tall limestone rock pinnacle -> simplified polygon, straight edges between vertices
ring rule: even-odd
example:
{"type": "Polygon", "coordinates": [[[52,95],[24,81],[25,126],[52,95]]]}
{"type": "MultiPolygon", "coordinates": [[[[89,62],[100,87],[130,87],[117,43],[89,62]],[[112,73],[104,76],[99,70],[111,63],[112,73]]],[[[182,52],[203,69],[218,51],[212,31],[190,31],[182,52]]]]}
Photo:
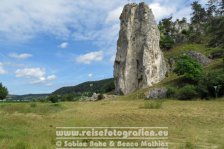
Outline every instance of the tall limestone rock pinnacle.
{"type": "Polygon", "coordinates": [[[137,90],[138,89],[147,87],[159,82],[164,79],[167,70],[166,63],[164,59],[163,54],[159,47],[160,35],[154,16],[151,10],[147,4],[143,3],[138,4],[132,3],[132,4],[126,4],[120,17],[121,24],[119,25],[121,26],[120,30],[119,37],[117,44],[117,50],[116,57],[114,65],[115,90],[117,94],[127,94],[137,90]]]}

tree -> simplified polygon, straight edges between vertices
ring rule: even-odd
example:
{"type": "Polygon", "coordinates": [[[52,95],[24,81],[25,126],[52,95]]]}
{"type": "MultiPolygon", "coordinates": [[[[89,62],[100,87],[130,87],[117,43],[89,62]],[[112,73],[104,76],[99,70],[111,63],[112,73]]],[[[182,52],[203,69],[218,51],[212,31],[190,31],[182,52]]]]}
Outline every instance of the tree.
{"type": "Polygon", "coordinates": [[[203,72],[202,66],[197,62],[195,60],[188,56],[185,55],[181,57],[177,60],[176,66],[174,72],[178,75],[184,75],[184,78],[192,81],[198,81],[201,76],[202,76],[203,72]]]}
{"type": "Polygon", "coordinates": [[[221,0],[219,4],[219,6],[218,13],[221,15],[219,16],[223,16],[224,14],[224,0],[221,0]]]}
{"type": "Polygon", "coordinates": [[[207,5],[208,9],[207,7],[207,13],[208,19],[212,17],[217,14],[217,10],[218,0],[209,0],[207,5]]]}
{"type": "Polygon", "coordinates": [[[215,47],[219,47],[218,46],[223,48],[224,46],[224,41],[223,43],[224,39],[224,17],[220,16],[216,17],[212,18],[212,19],[208,24],[207,30],[207,34],[211,37],[209,42],[209,46],[215,47]]]}
{"type": "Polygon", "coordinates": [[[191,20],[191,24],[189,38],[188,38],[190,42],[197,43],[202,43],[203,40],[202,40],[205,27],[205,26],[207,19],[207,13],[205,9],[203,8],[201,4],[200,4],[196,1],[191,4],[193,12],[191,15],[192,15],[191,20]]]}
{"type": "Polygon", "coordinates": [[[8,94],[8,92],[7,88],[2,85],[2,83],[0,83],[0,100],[2,100],[6,98],[8,94]]]}
{"type": "Polygon", "coordinates": [[[162,33],[166,35],[169,35],[173,30],[172,23],[173,25],[172,18],[173,17],[171,17],[167,18],[161,19],[163,20],[159,22],[159,28],[162,33]]]}
{"type": "Polygon", "coordinates": [[[175,42],[174,42],[173,38],[168,35],[164,36],[162,36],[160,40],[160,46],[162,49],[169,50],[174,46],[175,42]]]}
{"type": "Polygon", "coordinates": [[[180,19],[180,23],[182,23],[180,24],[187,23],[187,20],[184,16],[181,21],[180,19]]]}
{"type": "Polygon", "coordinates": [[[196,1],[191,4],[193,12],[192,15],[193,15],[191,19],[192,23],[196,24],[200,24],[201,22],[205,21],[206,13],[205,9],[203,8],[201,4],[198,3],[198,1],[196,1]]]}
{"type": "Polygon", "coordinates": [[[75,97],[74,94],[65,94],[67,95],[63,95],[62,98],[63,101],[73,101],[75,97]]]}

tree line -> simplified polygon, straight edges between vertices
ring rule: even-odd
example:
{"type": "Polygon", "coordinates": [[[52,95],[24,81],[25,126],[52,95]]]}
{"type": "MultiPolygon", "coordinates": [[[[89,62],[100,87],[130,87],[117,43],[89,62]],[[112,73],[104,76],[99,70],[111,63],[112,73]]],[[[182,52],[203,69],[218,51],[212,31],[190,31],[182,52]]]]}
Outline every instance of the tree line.
{"type": "Polygon", "coordinates": [[[173,22],[171,17],[162,19],[159,23],[159,27],[161,34],[161,36],[160,45],[163,50],[170,50],[174,45],[184,43],[193,43],[206,44],[207,46],[214,47],[219,47],[224,48],[224,13],[224,0],[209,0],[205,7],[204,7],[197,1],[193,2],[191,5],[192,11],[191,15],[190,22],[188,23],[186,18],[182,18],[182,20],[177,19],[177,20],[173,22]],[[179,32],[175,25],[184,26],[188,26],[179,32]]]}

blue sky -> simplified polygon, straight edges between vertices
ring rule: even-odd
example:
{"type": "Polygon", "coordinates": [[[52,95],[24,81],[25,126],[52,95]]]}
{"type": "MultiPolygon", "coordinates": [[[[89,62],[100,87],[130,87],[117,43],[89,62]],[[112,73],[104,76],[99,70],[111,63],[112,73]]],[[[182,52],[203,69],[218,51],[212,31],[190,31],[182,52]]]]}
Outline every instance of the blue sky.
{"type": "MultiPolygon", "coordinates": [[[[49,93],[61,87],[75,85],[85,81],[109,78],[113,76],[113,62],[116,51],[116,42],[118,38],[119,26],[119,17],[123,7],[128,2],[124,0],[37,0],[0,0],[0,80],[9,90],[10,94],[46,93],[49,93]]],[[[175,19],[185,17],[189,19],[191,11],[190,6],[192,0],[188,1],[184,0],[145,0],[153,11],[157,21],[165,17],[173,16],[175,19]]],[[[206,0],[200,0],[200,3],[205,4],[206,0]]],[[[138,0],[133,1],[138,2],[138,0]]]]}

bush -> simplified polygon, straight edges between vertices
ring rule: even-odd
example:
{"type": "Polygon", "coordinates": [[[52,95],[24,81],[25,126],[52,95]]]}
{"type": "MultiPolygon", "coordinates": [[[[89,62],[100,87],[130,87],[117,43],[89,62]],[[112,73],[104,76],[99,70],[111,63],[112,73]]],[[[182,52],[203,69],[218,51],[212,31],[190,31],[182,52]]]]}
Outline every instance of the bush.
{"type": "Polygon", "coordinates": [[[161,37],[160,44],[160,46],[162,49],[169,50],[173,47],[175,43],[174,42],[173,38],[172,38],[169,36],[163,36],[165,37],[161,37]]]}
{"type": "Polygon", "coordinates": [[[167,90],[167,98],[175,98],[178,91],[178,89],[174,87],[168,87],[167,90]]]}
{"type": "Polygon", "coordinates": [[[103,94],[99,94],[97,98],[97,100],[101,100],[105,98],[103,94]]]}
{"type": "Polygon", "coordinates": [[[205,75],[200,79],[198,87],[198,91],[201,97],[201,98],[205,98],[207,99],[211,97],[220,97],[224,96],[224,71],[222,70],[218,71],[217,71],[209,73],[205,75]],[[215,91],[215,87],[216,85],[216,89],[215,91]]]}
{"type": "Polygon", "coordinates": [[[187,85],[185,86],[180,89],[179,90],[177,94],[178,99],[183,100],[191,100],[197,97],[198,95],[197,91],[195,86],[191,85],[187,85]]]}
{"type": "Polygon", "coordinates": [[[49,101],[53,103],[55,103],[59,102],[59,97],[56,95],[49,95],[51,96],[47,97],[47,101],[49,101]]]}
{"type": "Polygon", "coordinates": [[[164,103],[160,100],[156,100],[152,101],[146,101],[143,107],[141,108],[148,109],[158,109],[162,108],[162,103],[164,103]]]}
{"type": "Polygon", "coordinates": [[[75,97],[73,94],[67,94],[63,96],[62,99],[64,101],[73,101],[75,97]]]}
{"type": "Polygon", "coordinates": [[[177,60],[176,66],[174,72],[178,75],[184,75],[184,78],[191,81],[197,81],[199,80],[203,73],[203,69],[201,65],[193,59],[190,57],[185,55],[181,57],[177,60]]]}

